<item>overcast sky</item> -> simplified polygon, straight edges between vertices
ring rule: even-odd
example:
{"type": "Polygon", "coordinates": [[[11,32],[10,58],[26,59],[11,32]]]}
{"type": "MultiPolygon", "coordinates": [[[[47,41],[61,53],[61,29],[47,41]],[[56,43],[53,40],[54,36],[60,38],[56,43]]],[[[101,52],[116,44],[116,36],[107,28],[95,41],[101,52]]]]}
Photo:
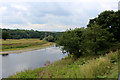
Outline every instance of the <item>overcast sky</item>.
{"type": "Polygon", "coordinates": [[[0,13],[2,21],[1,21],[0,25],[2,28],[17,29],[32,29],[42,31],[64,31],[67,29],[71,28],[73,29],[77,27],[86,27],[87,23],[88,25],[89,19],[90,19],[95,17],[102,12],[106,10],[112,10],[117,11],[118,9],[118,1],[120,0],[67,0],[69,1],[65,0],[2,0],[4,1],[0,1],[1,5],[0,3],[0,13]]]}

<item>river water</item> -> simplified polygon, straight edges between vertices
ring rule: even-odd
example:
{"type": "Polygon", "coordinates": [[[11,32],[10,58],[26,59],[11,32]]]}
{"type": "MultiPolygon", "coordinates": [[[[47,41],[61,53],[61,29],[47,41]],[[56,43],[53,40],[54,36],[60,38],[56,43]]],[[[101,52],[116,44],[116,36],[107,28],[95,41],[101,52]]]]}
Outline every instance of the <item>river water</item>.
{"type": "Polygon", "coordinates": [[[53,62],[62,59],[60,58],[64,58],[67,54],[63,54],[59,47],[55,47],[55,45],[44,49],[43,49],[31,51],[19,53],[20,54],[13,53],[5,56],[0,55],[0,59],[1,57],[2,56],[2,63],[0,63],[1,66],[2,64],[2,78],[6,78],[14,73],[22,71],[29,69],[32,69],[40,67],[44,67],[44,65],[46,62],[47,61],[53,62]]]}

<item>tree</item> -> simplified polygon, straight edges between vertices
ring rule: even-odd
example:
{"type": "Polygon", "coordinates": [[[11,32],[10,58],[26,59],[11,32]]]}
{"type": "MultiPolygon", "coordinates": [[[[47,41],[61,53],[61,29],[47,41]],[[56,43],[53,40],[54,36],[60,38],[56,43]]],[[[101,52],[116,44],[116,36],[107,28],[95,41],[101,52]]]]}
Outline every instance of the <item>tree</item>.
{"type": "Polygon", "coordinates": [[[109,18],[112,17],[110,16],[114,14],[114,11],[105,11],[101,13],[97,16],[99,17],[95,17],[94,19],[90,19],[89,24],[88,23],[87,27],[92,27],[92,25],[96,24],[102,26],[104,28],[108,28],[110,26],[111,22],[109,18]]]}
{"type": "Polygon", "coordinates": [[[40,38],[40,40],[44,39],[44,35],[41,35],[40,38]]]}
{"type": "Polygon", "coordinates": [[[118,41],[120,41],[120,36],[119,38],[120,34],[120,10],[116,12],[108,18],[109,22],[108,25],[109,23],[110,27],[109,32],[114,34],[114,38],[118,41]]]}
{"type": "Polygon", "coordinates": [[[93,26],[91,27],[86,28],[86,29],[83,34],[84,40],[85,45],[84,43],[85,46],[86,44],[86,49],[90,51],[90,52],[94,52],[97,56],[98,52],[99,51],[104,51],[110,48],[111,45],[113,40],[115,40],[113,38],[113,34],[112,33],[108,33],[110,32],[106,30],[108,29],[102,29],[102,27],[98,25],[94,24],[95,25],[91,25],[93,26]]]}
{"type": "Polygon", "coordinates": [[[7,39],[8,39],[10,35],[8,35],[10,34],[4,31],[2,33],[2,39],[6,40],[7,39]]]}
{"type": "Polygon", "coordinates": [[[57,44],[61,46],[63,46],[62,50],[69,53],[69,54],[73,54],[73,56],[77,58],[81,56],[82,54],[83,48],[82,47],[82,43],[81,45],[82,40],[81,36],[84,29],[82,28],[78,29],[77,27],[75,30],[71,30],[71,29],[64,32],[58,39],[57,44]]]}
{"type": "MultiPolygon", "coordinates": [[[[25,38],[23,39],[27,38],[25,39],[32,38],[37,38],[42,40],[44,38],[45,34],[43,33],[46,33],[44,31],[40,31],[28,30],[14,29],[0,29],[4,32],[10,33],[8,34],[10,35],[9,39],[21,39],[25,38]]],[[[61,36],[61,32],[46,32],[48,34],[54,37],[54,39],[58,39],[57,38],[60,34],[61,36]]],[[[1,36],[2,38],[2,35],[1,36]]]]}
{"type": "Polygon", "coordinates": [[[110,33],[113,33],[114,36],[113,37],[118,41],[120,41],[120,36],[119,38],[120,32],[120,10],[115,12],[113,11],[105,11],[101,13],[99,14],[101,15],[97,15],[99,16],[93,19],[90,19],[89,24],[88,23],[87,27],[92,27],[92,25],[96,24],[102,26],[102,28],[107,28],[110,33]]]}
{"type": "Polygon", "coordinates": [[[44,39],[49,42],[54,42],[54,37],[50,35],[44,39]]]}

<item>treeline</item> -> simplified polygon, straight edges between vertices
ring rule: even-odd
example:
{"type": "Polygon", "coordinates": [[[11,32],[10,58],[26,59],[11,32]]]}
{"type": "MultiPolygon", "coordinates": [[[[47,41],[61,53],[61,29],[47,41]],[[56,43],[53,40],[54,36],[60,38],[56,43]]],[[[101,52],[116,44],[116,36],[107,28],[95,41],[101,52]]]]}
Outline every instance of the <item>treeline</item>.
{"type": "Polygon", "coordinates": [[[26,39],[33,38],[37,38],[41,40],[45,38],[47,40],[52,42],[56,40],[57,40],[58,36],[60,36],[61,32],[52,32],[42,31],[28,30],[14,29],[2,29],[2,37],[4,40],[9,39],[26,39]]]}
{"type": "Polygon", "coordinates": [[[70,52],[68,53],[73,55],[73,56],[78,58],[79,57],[83,55],[90,55],[94,54],[98,55],[99,54],[103,54],[107,52],[107,53],[111,50],[117,49],[120,48],[119,44],[120,40],[120,11],[115,11],[117,12],[111,11],[104,11],[95,18],[94,19],[90,19],[89,24],[88,23],[87,28],[77,28],[73,30],[70,30],[72,29],[66,31],[59,37],[58,42],[57,40],[58,45],[63,46],[63,53],[64,51],[66,52],[70,52]]]}

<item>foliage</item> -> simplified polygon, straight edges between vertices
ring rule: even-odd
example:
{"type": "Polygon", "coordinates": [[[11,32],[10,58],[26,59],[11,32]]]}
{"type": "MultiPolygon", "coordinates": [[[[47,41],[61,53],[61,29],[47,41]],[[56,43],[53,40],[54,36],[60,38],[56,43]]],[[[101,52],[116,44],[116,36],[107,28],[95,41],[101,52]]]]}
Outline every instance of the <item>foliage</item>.
{"type": "Polygon", "coordinates": [[[4,31],[2,33],[2,39],[6,40],[7,39],[10,37],[9,33],[4,31]]]}
{"type": "MultiPolygon", "coordinates": [[[[46,37],[50,35],[53,36],[54,40],[56,40],[61,34],[61,32],[54,32],[40,31],[29,30],[15,29],[2,29],[2,32],[5,32],[9,33],[10,37],[9,35],[9,39],[25,39],[36,38],[41,40],[44,39],[45,35],[46,37]]],[[[2,34],[5,35],[4,33],[2,34]]],[[[1,29],[0,28],[0,30],[1,30],[1,29]]]]}
{"type": "Polygon", "coordinates": [[[102,26],[102,28],[108,28],[108,30],[109,32],[114,34],[114,38],[118,41],[120,41],[120,36],[119,38],[120,32],[120,10],[115,12],[113,11],[105,11],[103,12],[99,15],[97,15],[99,16],[93,19],[90,19],[89,24],[88,23],[87,27],[92,27],[92,25],[96,24],[102,26]]]}
{"type": "Polygon", "coordinates": [[[62,50],[63,48],[63,52],[65,50],[67,52],[69,52],[69,54],[73,54],[74,57],[80,57],[82,54],[82,50],[83,50],[81,42],[82,42],[82,38],[81,38],[83,30],[85,29],[83,28],[79,28],[81,29],[76,28],[75,30],[68,30],[63,33],[59,38],[57,42],[57,44],[63,46],[62,50]]]}
{"type": "Polygon", "coordinates": [[[91,26],[93,27],[89,28],[89,27],[85,29],[84,34],[83,32],[84,41],[84,45],[86,45],[86,49],[90,51],[95,53],[96,55],[98,52],[99,51],[103,51],[109,49],[113,43],[114,37],[113,39],[113,34],[110,33],[106,30],[108,29],[102,29],[102,27],[98,25],[95,24],[91,26]]]}
{"type": "Polygon", "coordinates": [[[96,54],[96,55],[100,53],[101,55],[102,51],[104,53],[110,50],[110,48],[115,48],[116,42],[119,42],[120,40],[120,36],[119,38],[120,32],[120,23],[119,25],[120,19],[120,11],[115,11],[117,12],[111,11],[105,11],[103,12],[95,18],[90,20],[89,25],[88,23],[87,28],[79,28],[72,30],[71,29],[64,32],[60,37],[57,42],[60,46],[63,46],[63,51],[66,51],[70,53],[68,54],[73,54],[73,56],[78,57],[79,57],[83,54],[85,55],[89,53],[90,55],[94,53],[96,54]]]}
{"type": "Polygon", "coordinates": [[[54,37],[51,35],[48,36],[44,39],[49,42],[54,42],[54,37]]]}
{"type": "Polygon", "coordinates": [[[100,52],[106,51],[109,50],[110,47],[114,44],[113,41],[114,41],[113,34],[108,31],[106,30],[108,29],[102,29],[102,27],[98,25],[94,24],[94,25],[91,26],[93,27],[83,28],[77,28],[73,30],[68,30],[63,33],[59,38],[57,42],[59,45],[63,46],[63,51],[67,51],[69,54],[73,54],[73,56],[77,57],[77,58],[81,56],[82,54],[86,55],[87,53],[91,53],[90,54],[94,52],[97,56],[98,52],[101,54],[100,52]]]}

